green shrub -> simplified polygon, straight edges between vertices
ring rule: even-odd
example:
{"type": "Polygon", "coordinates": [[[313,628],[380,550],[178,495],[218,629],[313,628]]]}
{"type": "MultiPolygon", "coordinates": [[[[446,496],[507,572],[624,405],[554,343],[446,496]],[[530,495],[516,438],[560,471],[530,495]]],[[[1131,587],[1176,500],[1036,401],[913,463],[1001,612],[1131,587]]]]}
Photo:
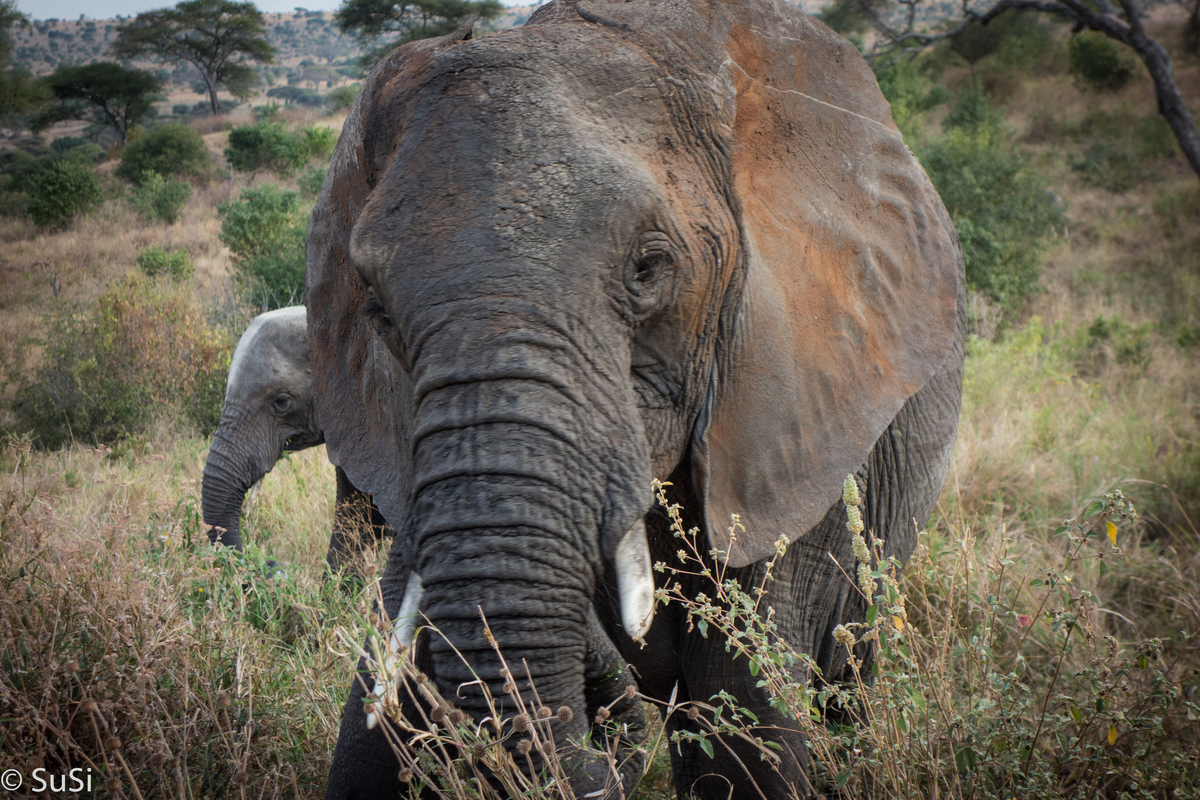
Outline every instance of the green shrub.
{"type": "Polygon", "coordinates": [[[288,306],[302,297],[305,266],[304,252],[309,210],[302,208],[298,192],[281,191],[277,185],[270,184],[244,190],[237,199],[221,204],[217,210],[223,219],[219,239],[233,253],[236,278],[255,304],[267,308],[288,306]]]}
{"type": "Polygon", "coordinates": [[[971,132],[983,129],[999,129],[1001,122],[1001,115],[988,96],[980,87],[976,86],[960,91],[943,124],[948,128],[956,128],[971,132]]]}
{"type": "Polygon", "coordinates": [[[179,414],[201,425],[220,416],[219,400],[214,404],[206,385],[214,381],[224,385],[233,338],[211,328],[200,310],[183,293],[162,291],[134,278],[112,286],[89,308],[60,310],[47,321],[43,361],[28,381],[18,388],[12,406],[19,428],[33,433],[41,447],[56,448],[73,440],[107,444],[144,431],[158,409],[179,414]]]}
{"type": "Polygon", "coordinates": [[[330,128],[318,125],[308,128],[303,131],[305,138],[309,158],[327,160],[332,154],[337,142],[338,134],[330,128]]]}
{"type": "Polygon", "coordinates": [[[338,87],[330,91],[327,96],[330,106],[331,113],[334,113],[351,108],[361,88],[360,82],[346,86],[338,87]]]}
{"type": "Polygon", "coordinates": [[[125,179],[136,183],[141,181],[147,172],[154,172],[161,176],[188,176],[203,179],[210,173],[212,162],[211,155],[200,134],[190,126],[180,123],[168,123],[157,127],[137,140],[131,142],[124,148],[117,174],[125,179]]]}
{"type": "Polygon", "coordinates": [[[282,176],[290,175],[306,163],[309,157],[308,143],[304,133],[288,129],[283,123],[260,122],[235,128],[230,132],[229,143],[225,150],[226,157],[231,167],[237,171],[250,172],[266,168],[282,176]]]}
{"type": "Polygon", "coordinates": [[[1139,159],[1144,160],[1160,159],[1172,157],[1176,152],[1176,140],[1174,134],[1165,119],[1158,114],[1139,118],[1132,128],[1132,137],[1139,159]]]}
{"type": "Polygon", "coordinates": [[[1121,89],[1131,81],[1134,75],[1130,59],[1123,52],[1120,45],[1100,32],[1086,31],[1073,37],[1069,43],[1070,74],[1081,84],[1097,90],[1114,91],[1121,89]]]}
{"type": "Polygon", "coordinates": [[[195,268],[186,249],[165,249],[157,245],[152,245],[139,252],[136,258],[136,264],[147,276],[154,277],[160,275],[166,275],[174,279],[180,279],[188,277],[193,273],[195,268]]]}
{"type": "Polygon", "coordinates": [[[1145,173],[1132,149],[1125,142],[1100,139],[1091,143],[1081,158],[1071,162],[1071,167],[1085,183],[1116,193],[1122,193],[1134,187],[1146,177],[1145,173]]]}
{"type": "Polygon", "coordinates": [[[1006,143],[999,129],[980,122],[991,116],[978,106],[987,99],[981,95],[971,100],[975,108],[969,116],[963,112],[961,127],[951,127],[945,136],[920,149],[918,155],[953,219],[960,238],[966,266],[967,286],[1007,309],[1015,308],[1038,291],[1041,255],[1055,228],[1066,223],[1060,201],[1046,189],[1041,177],[1027,166],[1025,157],[1006,143]]]}
{"type": "Polygon", "coordinates": [[[29,199],[28,212],[38,227],[56,229],[66,227],[77,215],[90,211],[102,201],[102,195],[98,180],[90,165],[68,158],[59,158],[52,161],[30,178],[25,189],[29,199]]]}
{"type": "Polygon", "coordinates": [[[876,75],[881,90],[890,105],[894,121],[907,140],[915,139],[919,133],[916,117],[921,114],[947,102],[951,96],[947,88],[922,75],[915,63],[910,61],[902,61],[893,65],[878,69],[876,75]]]}
{"type": "Polygon", "coordinates": [[[156,172],[146,172],[130,194],[130,204],[145,220],[159,220],[171,225],[177,221],[188,199],[192,193],[192,186],[189,182],[173,180],[168,181],[156,172]]]}
{"type": "Polygon", "coordinates": [[[302,193],[308,197],[314,197],[320,193],[326,178],[328,171],[328,167],[322,167],[314,166],[302,174],[298,180],[298,185],[302,193]]]}

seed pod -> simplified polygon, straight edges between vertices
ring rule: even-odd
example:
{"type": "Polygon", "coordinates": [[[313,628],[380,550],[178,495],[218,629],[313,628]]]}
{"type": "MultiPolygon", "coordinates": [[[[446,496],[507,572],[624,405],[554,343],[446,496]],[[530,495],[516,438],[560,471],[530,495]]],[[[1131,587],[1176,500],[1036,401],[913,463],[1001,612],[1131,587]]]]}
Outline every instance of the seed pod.
{"type": "Polygon", "coordinates": [[[573,712],[571,708],[567,706],[561,706],[557,712],[558,721],[564,724],[571,722],[573,718],[573,712]]]}
{"type": "Polygon", "coordinates": [[[247,782],[248,777],[246,771],[239,771],[233,775],[232,782],[234,785],[241,786],[247,782]]]}
{"type": "Polygon", "coordinates": [[[518,751],[523,755],[528,755],[532,749],[532,741],[528,739],[521,740],[517,747],[518,751]]]}
{"type": "Polygon", "coordinates": [[[220,709],[221,708],[226,708],[230,703],[228,695],[223,692],[218,692],[216,699],[216,707],[220,709]]]}
{"type": "Polygon", "coordinates": [[[428,680],[428,676],[423,673],[418,672],[415,679],[418,684],[425,684],[428,680]]]}
{"type": "Polygon", "coordinates": [[[407,768],[401,770],[398,775],[399,781],[406,784],[411,783],[413,779],[413,774],[412,770],[407,768]]]}
{"type": "Polygon", "coordinates": [[[68,674],[74,674],[79,670],[80,666],[78,660],[71,660],[67,662],[64,668],[68,674]]]}
{"type": "Polygon", "coordinates": [[[446,720],[447,714],[446,708],[442,706],[437,706],[432,711],[430,717],[433,722],[440,724],[446,720]]]}
{"type": "Polygon", "coordinates": [[[545,755],[549,756],[554,754],[555,750],[553,742],[547,740],[542,743],[542,751],[545,755]]]}
{"type": "Polygon", "coordinates": [[[543,707],[538,709],[537,714],[538,719],[542,719],[542,720],[550,718],[554,714],[549,708],[543,707]]]}
{"type": "Polygon", "coordinates": [[[861,497],[856,479],[853,475],[847,475],[843,485],[843,501],[846,506],[858,506],[861,502],[861,497]]]}
{"type": "Polygon", "coordinates": [[[631,700],[635,698],[637,691],[636,686],[631,684],[626,687],[624,694],[625,698],[631,700]]]}
{"type": "Polygon", "coordinates": [[[456,726],[461,724],[465,721],[466,717],[465,713],[458,709],[451,709],[448,713],[447,717],[450,723],[456,726]]]}
{"type": "Polygon", "coordinates": [[[523,713],[515,716],[512,721],[513,729],[518,732],[525,732],[529,730],[530,724],[530,717],[523,713]]]}
{"type": "Polygon", "coordinates": [[[487,747],[481,743],[475,743],[472,747],[472,753],[476,759],[482,759],[486,755],[487,747]]]}
{"type": "Polygon", "coordinates": [[[604,707],[600,707],[597,711],[596,718],[597,722],[601,723],[608,719],[611,713],[608,708],[604,707]]]}
{"type": "Polygon", "coordinates": [[[688,710],[687,715],[689,720],[693,721],[697,720],[700,716],[700,709],[696,706],[691,706],[688,710]]]}
{"type": "Polygon", "coordinates": [[[97,704],[94,700],[89,698],[83,701],[80,705],[80,711],[85,714],[97,712],[98,708],[97,704]]]}
{"type": "Polygon", "coordinates": [[[152,755],[149,760],[152,767],[156,768],[160,768],[166,764],[168,757],[164,754],[159,752],[152,755]]]}
{"type": "Polygon", "coordinates": [[[114,794],[120,791],[121,787],[121,781],[114,777],[108,779],[105,783],[105,790],[110,794],[114,794]]]}
{"type": "Polygon", "coordinates": [[[122,744],[120,739],[114,736],[107,739],[104,743],[105,749],[112,751],[119,750],[122,744]]]}
{"type": "Polygon", "coordinates": [[[514,683],[510,680],[506,681],[502,688],[503,693],[512,695],[516,691],[516,687],[514,683]]]}

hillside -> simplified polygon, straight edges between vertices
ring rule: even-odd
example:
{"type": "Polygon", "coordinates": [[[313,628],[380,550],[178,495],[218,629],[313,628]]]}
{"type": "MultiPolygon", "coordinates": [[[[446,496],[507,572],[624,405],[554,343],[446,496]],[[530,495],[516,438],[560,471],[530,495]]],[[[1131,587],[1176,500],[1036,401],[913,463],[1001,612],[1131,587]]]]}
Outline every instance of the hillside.
{"type": "MultiPolygon", "coordinates": [[[[115,27],[129,19],[89,19],[82,16],[77,20],[35,19],[30,27],[13,29],[14,60],[37,74],[45,74],[60,65],[85,63],[110,59],[109,48],[116,36],[115,27]]],[[[337,30],[333,12],[299,10],[291,13],[264,13],[269,40],[276,49],[275,67],[294,67],[307,58],[325,64],[343,63],[356,58],[363,52],[353,39],[337,30]]],[[[522,24],[535,6],[514,6],[506,9],[503,16],[480,25],[480,31],[501,30],[522,24]]],[[[271,79],[286,78],[286,73],[275,70],[271,79]]],[[[165,65],[169,71],[173,65],[165,65]]]]}

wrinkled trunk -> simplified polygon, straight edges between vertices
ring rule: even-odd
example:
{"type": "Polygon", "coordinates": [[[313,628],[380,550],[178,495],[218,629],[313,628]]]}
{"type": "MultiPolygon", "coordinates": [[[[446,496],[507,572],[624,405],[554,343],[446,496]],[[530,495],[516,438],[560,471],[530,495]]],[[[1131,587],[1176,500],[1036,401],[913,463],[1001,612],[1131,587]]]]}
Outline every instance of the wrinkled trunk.
{"type": "Polygon", "coordinates": [[[248,443],[254,437],[248,437],[245,426],[224,418],[214,436],[204,467],[202,486],[202,519],[210,527],[209,540],[240,549],[240,513],[246,493],[269,470],[269,466],[264,468],[262,454],[252,451],[248,443]]]}
{"type": "MultiPolygon", "coordinates": [[[[443,636],[432,635],[429,648],[435,679],[444,696],[479,720],[499,711],[509,722],[517,712],[500,659],[485,635],[481,613],[522,697],[533,712],[546,707],[553,715],[552,731],[556,747],[584,737],[589,726],[584,697],[587,614],[602,562],[600,535],[612,514],[612,494],[627,492],[616,464],[624,435],[615,428],[617,417],[603,395],[580,392],[580,379],[564,373],[561,343],[555,356],[519,332],[506,347],[503,334],[498,347],[439,361],[454,366],[417,368],[413,534],[424,593],[421,610],[443,636]],[[459,687],[481,677],[503,707],[493,710],[478,687],[459,687]]],[[[605,768],[600,762],[576,759],[567,765],[578,797],[604,786],[605,768]]],[[[520,746],[522,721],[509,746],[520,746]]]]}

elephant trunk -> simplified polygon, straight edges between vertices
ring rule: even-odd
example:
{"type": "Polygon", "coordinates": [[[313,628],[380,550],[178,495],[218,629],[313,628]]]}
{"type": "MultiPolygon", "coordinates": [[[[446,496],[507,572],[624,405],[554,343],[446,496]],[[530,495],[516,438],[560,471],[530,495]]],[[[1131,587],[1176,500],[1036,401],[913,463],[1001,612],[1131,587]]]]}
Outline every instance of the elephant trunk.
{"type": "MultiPolygon", "coordinates": [[[[614,502],[613,493],[628,493],[620,468],[620,434],[611,407],[596,415],[597,395],[578,391],[562,369],[526,343],[487,353],[482,359],[456,362],[455,372],[417,369],[413,533],[423,592],[421,611],[438,631],[430,636],[429,652],[435,679],[444,696],[478,720],[500,712],[510,747],[528,750],[530,719],[522,718],[512,695],[519,692],[529,717],[548,716],[538,735],[544,743],[547,727],[557,748],[584,737],[589,727],[584,696],[587,619],[596,583],[604,569],[603,531],[613,523],[614,509],[637,505],[637,499],[614,502]],[[501,708],[493,709],[474,681],[482,679],[501,708]]],[[[577,796],[604,787],[606,765],[583,755],[567,764],[577,796]]],[[[617,524],[632,524],[625,513],[617,524]]]]}
{"type": "Polygon", "coordinates": [[[245,496],[249,489],[269,471],[269,466],[262,466],[270,456],[263,457],[252,444],[259,437],[247,436],[246,426],[227,409],[212,441],[203,472],[201,505],[203,522],[210,527],[207,534],[213,543],[219,541],[224,545],[240,549],[240,513],[245,496]]]}

